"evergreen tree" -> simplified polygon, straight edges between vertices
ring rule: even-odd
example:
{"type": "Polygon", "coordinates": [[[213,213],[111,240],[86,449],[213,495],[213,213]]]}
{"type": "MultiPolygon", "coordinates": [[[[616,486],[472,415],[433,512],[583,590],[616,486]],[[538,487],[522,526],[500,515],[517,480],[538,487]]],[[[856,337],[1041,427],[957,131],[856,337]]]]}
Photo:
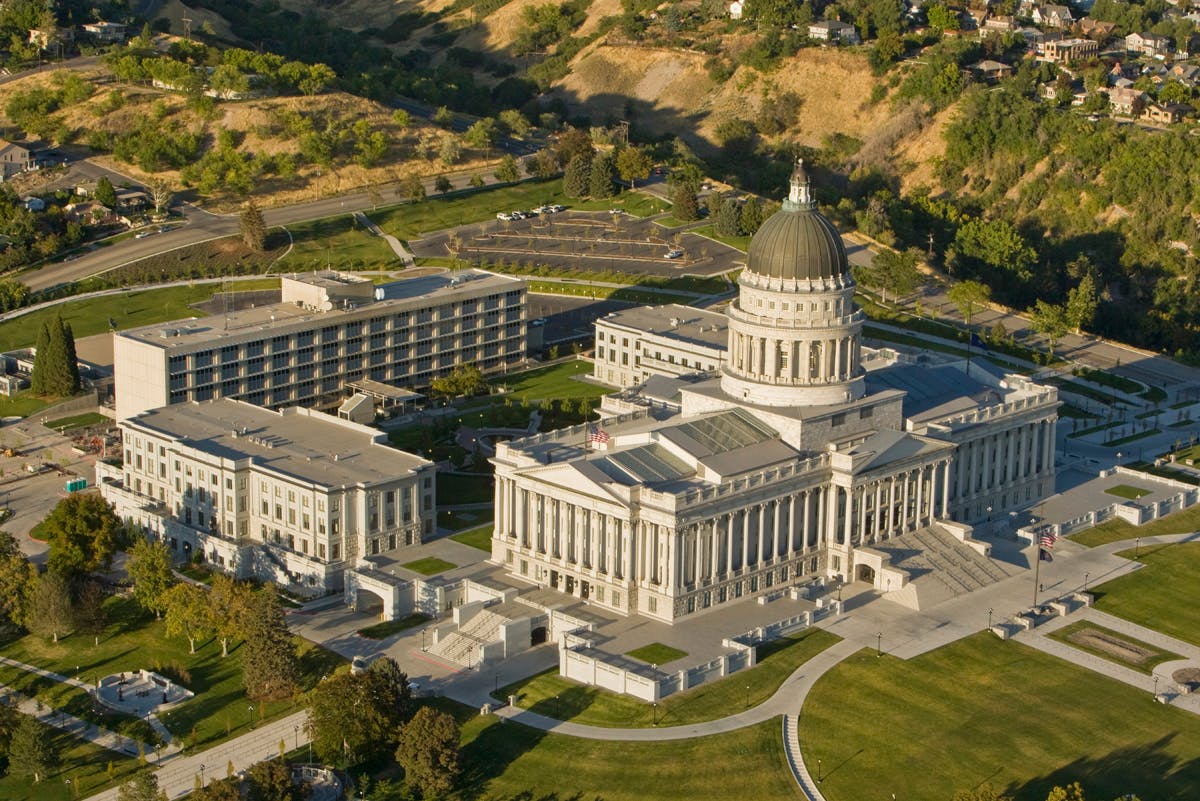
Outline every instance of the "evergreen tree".
{"type": "Polygon", "coordinates": [[[599,151],[592,160],[589,181],[589,194],[592,198],[601,199],[614,196],[615,167],[613,157],[610,151],[599,151]]]}
{"type": "Polygon", "coordinates": [[[673,208],[672,212],[673,216],[684,221],[693,221],[700,218],[700,210],[696,195],[688,186],[681,184],[675,187],[672,193],[673,208]]]}
{"type": "Polygon", "coordinates": [[[736,236],[740,234],[740,205],[732,198],[725,198],[719,207],[715,219],[715,229],[717,234],[723,236],[736,236]]]}
{"type": "Polygon", "coordinates": [[[257,700],[279,699],[292,695],[297,688],[298,666],[294,645],[273,586],[269,585],[255,598],[247,624],[242,654],[243,680],[248,696],[257,700]]]}
{"type": "Polygon", "coordinates": [[[240,216],[240,230],[245,246],[256,252],[264,252],[267,230],[264,218],[254,201],[248,201],[240,216]]]}
{"type": "Polygon", "coordinates": [[[459,774],[460,746],[460,734],[458,725],[451,716],[430,707],[422,707],[411,720],[401,728],[396,758],[404,769],[406,782],[419,789],[423,797],[437,797],[445,794],[453,788],[459,774]]]}
{"type": "Polygon", "coordinates": [[[62,382],[60,395],[65,397],[73,395],[79,392],[81,385],[78,364],[78,358],[73,331],[69,323],[62,322],[60,317],[62,345],[65,354],[65,364],[59,377],[62,382]]]}
{"type": "Polygon", "coordinates": [[[157,777],[148,770],[141,770],[118,788],[117,801],[166,801],[166,793],[158,788],[157,777]]]}
{"type": "Polygon", "coordinates": [[[9,771],[13,776],[32,779],[37,784],[57,761],[57,755],[47,728],[31,716],[23,715],[12,736],[9,748],[9,771]]]}
{"type": "Polygon", "coordinates": [[[49,352],[50,330],[48,322],[44,321],[39,331],[35,347],[35,356],[33,369],[30,377],[31,391],[36,394],[46,394],[45,381],[46,372],[41,355],[49,352]]]}
{"type": "Polygon", "coordinates": [[[571,158],[566,167],[563,178],[563,190],[566,197],[577,198],[587,197],[590,186],[590,160],[586,155],[580,154],[571,158]]]}
{"type": "Polygon", "coordinates": [[[69,397],[79,390],[79,376],[73,334],[69,325],[65,324],[60,314],[45,325],[39,334],[30,389],[40,394],[69,397]]]}
{"type": "Polygon", "coordinates": [[[115,207],[117,203],[117,199],[115,190],[110,180],[106,176],[102,176],[97,182],[94,197],[94,201],[111,209],[115,207]]]}
{"type": "Polygon", "coordinates": [[[743,235],[751,236],[755,234],[764,221],[764,214],[761,202],[756,196],[750,196],[741,208],[740,229],[743,235]]]}

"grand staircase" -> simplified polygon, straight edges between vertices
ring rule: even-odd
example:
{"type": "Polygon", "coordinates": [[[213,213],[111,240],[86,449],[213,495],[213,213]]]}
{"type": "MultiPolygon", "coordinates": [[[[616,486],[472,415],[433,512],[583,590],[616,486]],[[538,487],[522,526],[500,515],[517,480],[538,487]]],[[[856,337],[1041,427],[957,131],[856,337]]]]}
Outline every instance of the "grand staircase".
{"type": "Polygon", "coordinates": [[[1021,572],[1021,567],[985,556],[957,539],[940,526],[934,525],[870,546],[891,556],[891,565],[907,572],[911,580],[904,588],[884,595],[889,599],[915,609],[928,608],[951,598],[972,592],[1021,572]]]}
{"type": "Polygon", "coordinates": [[[429,649],[430,653],[444,660],[466,666],[473,666],[478,660],[476,655],[478,646],[490,643],[498,639],[499,627],[509,619],[484,609],[454,631],[442,636],[436,644],[429,649]]]}

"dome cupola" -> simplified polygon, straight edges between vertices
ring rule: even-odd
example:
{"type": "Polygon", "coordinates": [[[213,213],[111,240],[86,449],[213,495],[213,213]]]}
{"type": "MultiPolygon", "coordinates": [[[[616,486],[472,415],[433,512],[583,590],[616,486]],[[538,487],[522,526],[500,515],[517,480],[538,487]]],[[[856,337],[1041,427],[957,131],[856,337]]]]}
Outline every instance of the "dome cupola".
{"type": "Polygon", "coordinates": [[[838,277],[847,271],[847,256],[840,236],[830,221],[817,210],[810,180],[802,160],[798,160],[790,180],[789,196],[783,201],[782,209],[764,222],[751,241],[748,253],[748,270],[764,277],[788,280],[820,280],[838,277]]]}

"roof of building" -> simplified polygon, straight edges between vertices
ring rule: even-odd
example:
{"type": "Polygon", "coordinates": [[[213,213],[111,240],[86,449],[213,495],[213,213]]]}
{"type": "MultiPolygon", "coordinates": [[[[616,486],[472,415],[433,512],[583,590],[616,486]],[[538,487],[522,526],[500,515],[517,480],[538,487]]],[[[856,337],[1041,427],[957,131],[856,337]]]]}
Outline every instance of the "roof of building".
{"type": "Polygon", "coordinates": [[[1006,389],[999,386],[999,382],[1005,375],[1004,371],[985,359],[977,357],[970,362],[969,372],[955,365],[894,364],[866,372],[868,395],[888,389],[904,391],[903,412],[906,418],[918,422],[940,419],[956,414],[999,403],[1021,393],[1017,390],[1006,389]]]}
{"type": "Polygon", "coordinates": [[[728,343],[728,317],[724,314],[676,304],[661,306],[644,306],[614,311],[599,319],[599,323],[623,326],[640,332],[704,345],[715,348],[725,348],[728,343]]]}
{"type": "Polygon", "coordinates": [[[792,176],[789,196],[781,209],[764,222],[752,239],[748,251],[747,271],[770,278],[811,281],[833,278],[845,274],[848,269],[847,255],[841,237],[831,222],[818,211],[811,193],[811,184],[802,163],[798,164],[792,176]]]}
{"type": "Polygon", "coordinates": [[[361,304],[354,308],[319,311],[302,308],[293,303],[275,303],[204,318],[193,318],[154,324],[117,332],[115,336],[136,340],[165,349],[180,349],[229,339],[235,342],[244,340],[257,331],[264,336],[273,336],[273,329],[299,324],[312,329],[337,323],[344,318],[358,319],[370,315],[366,310],[376,310],[380,314],[386,313],[388,301],[399,305],[407,302],[414,308],[422,307],[421,300],[428,300],[430,305],[451,300],[455,294],[483,290],[509,290],[523,286],[523,281],[511,277],[473,270],[457,274],[457,283],[446,273],[390,282],[376,288],[376,302],[361,304]],[[462,282],[463,273],[471,273],[469,282],[462,282]]]}
{"type": "Polygon", "coordinates": [[[241,401],[224,398],[200,403],[177,404],[148,411],[124,421],[124,425],[159,434],[214,457],[231,460],[253,459],[254,463],[269,470],[322,486],[340,486],[391,481],[431,465],[429,461],[386,445],[386,436],[374,429],[304,408],[291,407],[275,412],[241,401]]]}
{"type": "Polygon", "coordinates": [[[954,447],[951,443],[933,441],[907,433],[888,429],[875,432],[862,441],[842,452],[855,458],[854,473],[860,474],[891,463],[954,447]]]}

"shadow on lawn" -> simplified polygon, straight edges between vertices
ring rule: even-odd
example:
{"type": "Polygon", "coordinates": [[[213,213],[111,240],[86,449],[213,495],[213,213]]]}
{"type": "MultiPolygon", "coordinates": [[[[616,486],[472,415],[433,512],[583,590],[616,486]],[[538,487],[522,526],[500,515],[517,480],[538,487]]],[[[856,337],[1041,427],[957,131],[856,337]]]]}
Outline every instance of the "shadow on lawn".
{"type": "Polygon", "coordinates": [[[1200,756],[1184,761],[1165,751],[1176,735],[1169,734],[1152,743],[1137,747],[1120,749],[1095,759],[1078,759],[1045,776],[1038,777],[1020,785],[1011,785],[1004,791],[1018,801],[1042,801],[1055,786],[1064,787],[1077,780],[1091,798],[1124,798],[1129,793],[1144,799],[1160,799],[1164,801],[1182,801],[1195,798],[1196,789],[1200,784],[1200,756]]]}

